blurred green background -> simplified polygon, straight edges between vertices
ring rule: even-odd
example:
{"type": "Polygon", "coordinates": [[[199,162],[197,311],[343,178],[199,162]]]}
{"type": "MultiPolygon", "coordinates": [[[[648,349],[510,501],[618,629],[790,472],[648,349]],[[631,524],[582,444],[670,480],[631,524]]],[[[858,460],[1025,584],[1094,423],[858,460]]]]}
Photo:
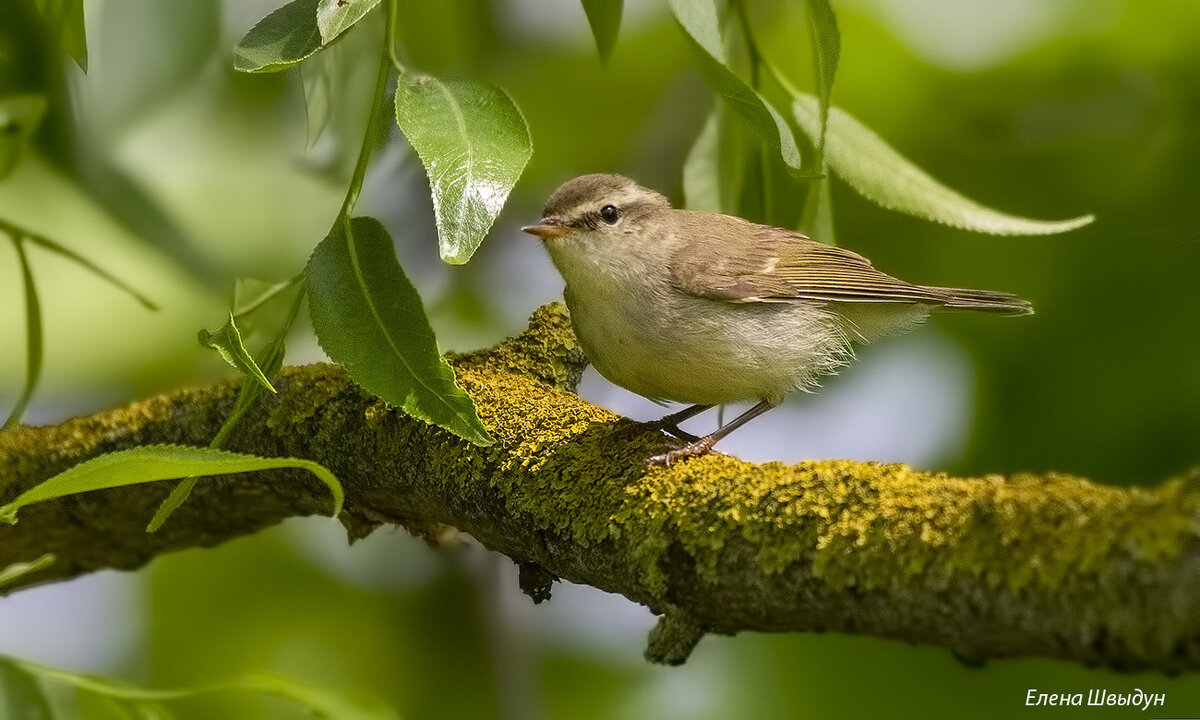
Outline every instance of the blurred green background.
{"type": "MultiPolygon", "coordinates": [[[[834,182],[833,204],[839,243],[869,256],[885,271],[922,283],[1006,289],[1031,299],[1038,311],[1031,319],[941,316],[913,335],[874,347],[816,398],[800,398],[733,438],[726,450],[754,459],[838,456],[896,460],[959,473],[1059,470],[1115,484],[1154,483],[1197,464],[1200,421],[1200,4],[1192,0],[847,0],[836,2],[843,52],[833,99],[931,174],[985,204],[1032,217],[1059,218],[1095,212],[1096,224],[1061,237],[1003,238],[973,235],[881,210],[834,182]]],[[[813,635],[707,638],[684,668],[655,668],[640,658],[651,615],[623,599],[586,588],[560,587],[550,604],[535,608],[518,592],[512,563],[469,545],[433,550],[400,531],[381,532],[350,549],[332,521],[312,518],[218,548],[163,557],[138,575],[107,574],[0,598],[0,651],[158,686],[190,685],[262,669],[385,698],[409,718],[1009,717],[1022,712],[1026,692],[1165,691],[1165,718],[1200,714],[1200,678],[1117,674],[1044,660],[1007,660],[967,669],[941,649],[856,637],[813,635]]],[[[220,326],[233,276],[283,280],[299,270],[337,212],[354,157],[372,81],[372,31],[357,28],[342,44],[333,126],[313,149],[305,151],[305,109],[297,72],[247,77],[231,70],[231,47],[252,24],[280,3],[269,0],[87,0],[88,74],[61,58],[29,0],[0,1],[0,92],[47,92],[52,104],[30,154],[0,186],[0,214],[77,250],[141,289],[164,308],[155,314],[82,271],[35,248],[30,252],[45,303],[46,371],[28,420],[49,423],[139,397],[232,374],[194,341],[197,328],[220,326]]],[[[713,100],[664,1],[627,0],[620,41],[608,65],[598,62],[580,4],[563,0],[403,0],[399,20],[409,63],[426,71],[490,80],[506,88],[526,115],[534,141],[534,157],[490,237],[470,264],[452,268],[439,261],[425,174],[396,131],[371,167],[360,211],[386,221],[446,350],[480,347],[518,331],[536,305],[559,297],[562,284],[538,246],[518,232],[557,184],[583,172],[621,171],[680,200],[680,166],[713,100]]],[[[10,243],[0,245],[0,409],[17,396],[24,370],[20,275],[10,243]]],[[[785,2],[750,2],[765,49],[804,82],[810,61],[802,13],[785,2]]],[[[292,717],[294,706],[229,695],[183,704],[186,718],[292,717]]],[[[655,410],[593,375],[584,380],[584,395],[619,411],[649,417],[655,410]]],[[[288,349],[291,364],[322,358],[306,330],[288,349]]]]}

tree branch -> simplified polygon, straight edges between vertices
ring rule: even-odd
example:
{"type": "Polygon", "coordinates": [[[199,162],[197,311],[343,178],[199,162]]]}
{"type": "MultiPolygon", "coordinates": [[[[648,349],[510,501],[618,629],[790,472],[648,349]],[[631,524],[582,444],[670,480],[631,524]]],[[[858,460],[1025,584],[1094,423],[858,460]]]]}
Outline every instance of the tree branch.
{"type": "MultiPolygon", "coordinates": [[[[585,364],[561,304],[540,308],[525,333],[490,350],[451,358],[461,385],[471,393],[498,443],[482,449],[391,409],[352,384],[340,369],[329,364],[287,368],[278,380],[279,395],[263,399],[244,420],[229,449],[271,456],[291,455],[319,461],[337,473],[348,493],[343,520],[353,539],[385,522],[431,536],[441,524],[456,527],[521,564],[522,588],[542,599],[556,577],[620,593],[664,615],[646,654],[655,661],[681,663],[704,632],[834,630],[944,645],[966,661],[1013,655],[1040,655],[1128,669],[1200,669],[1200,474],[1147,489],[1106,487],[1064,475],[964,478],[916,472],[903,466],[837,461],[755,465],[720,456],[696,458],[663,470],[643,464],[663,437],[653,432],[628,434],[624,421],[570,393],[585,364]]],[[[16,526],[0,528],[0,567],[54,553],[57,561],[4,589],[58,580],[103,568],[134,569],[164,551],[214,544],[270,526],[289,516],[321,512],[329,506],[325,490],[304,472],[274,471],[200,482],[192,499],[155,535],[142,531],[171,482],[83,494],[26,508],[16,526]]],[[[150,443],[207,444],[235,397],[236,384],[224,383],[158,397],[51,427],[20,428],[0,433],[0,502],[66,468],[99,453],[150,443]]]]}

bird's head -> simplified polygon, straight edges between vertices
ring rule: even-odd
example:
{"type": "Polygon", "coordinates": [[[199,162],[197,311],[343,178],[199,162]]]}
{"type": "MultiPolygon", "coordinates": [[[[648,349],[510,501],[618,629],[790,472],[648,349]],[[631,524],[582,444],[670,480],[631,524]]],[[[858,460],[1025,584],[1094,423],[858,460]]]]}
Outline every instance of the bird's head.
{"type": "Polygon", "coordinates": [[[672,208],[664,196],[640,185],[626,177],[614,174],[592,174],[578,177],[563,184],[550,197],[545,205],[540,222],[522,229],[542,239],[557,264],[562,256],[593,253],[610,253],[628,248],[631,244],[651,242],[659,235],[653,231],[666,223],[666,215],[672,208]]]}

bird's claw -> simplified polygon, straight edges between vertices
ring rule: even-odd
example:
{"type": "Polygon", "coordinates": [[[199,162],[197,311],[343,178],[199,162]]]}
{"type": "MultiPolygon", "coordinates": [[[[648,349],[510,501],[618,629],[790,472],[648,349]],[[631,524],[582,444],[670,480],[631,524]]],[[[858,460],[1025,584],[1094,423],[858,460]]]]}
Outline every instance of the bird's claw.
{"type": "Polygon", "coordinates": [[[672,462],[688,458],[710,454],[723,455],[712,448],[714,443],[705,438],[699,438],[681,447],[676,447],[662,453],[649,457],[646,462],[651,466],[661,466],[669,468],[672,462]]]}

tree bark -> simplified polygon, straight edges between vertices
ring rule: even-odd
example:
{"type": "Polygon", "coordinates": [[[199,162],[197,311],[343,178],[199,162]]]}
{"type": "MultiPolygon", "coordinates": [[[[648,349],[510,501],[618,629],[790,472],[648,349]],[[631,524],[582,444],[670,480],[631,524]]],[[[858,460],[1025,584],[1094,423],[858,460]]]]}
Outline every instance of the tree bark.
{"type": "MultiPolygon", "coordinates": [[[[1200,473],[1149,488],[1107,487],[1065,475],[962,478],[913,471],[905,466],[839,461],[755,465],[715,454],[653,469],[643,461],[665,441],[656,431],[630,429],[628,421],[580,400],[571,392],[585,364],[561,304],[541,307],[525,333],[492,349],[450,358],[460,384],[472,395],[497,444],[483,449],[390,408],[353,384],[338,366],[286,367],[276,383],[279,395],[263,398],[241,423],[229,449],[262,455],[306,457],[330,468],[346,487],[347,503],[341,518],[353,540],[388,522],[432,538],[441,526],[454,526],[521,564],[521,585],[534,599],[546,598],[557,577],[617,592],[663,615],[646,655],[659,662],[681,663],[704,634],[744,631],[841,631],[943,645],[968,662],[1015,655],[1047,656],[1124,669],[1200,669],[1200,473]]],[[[0,568],[54,553],[53,564],[20,577],[0,592],[107,568],[134,569],[165,551],[215,544],[268,527],[288,517],[329,511],[328,491],[304,471],[271,471],[203,480],[191,498],[156,534],[143,531],[171,481],[83,494],[24,508],[16,525],[0,527],[0,568]]],[[[67,468],[102,453],[152,443],[207,445],[233,402],[238,384],[224,383],[162,396],[54,426],[18,428],[0,433],[0,503],[67,468]]]]}

